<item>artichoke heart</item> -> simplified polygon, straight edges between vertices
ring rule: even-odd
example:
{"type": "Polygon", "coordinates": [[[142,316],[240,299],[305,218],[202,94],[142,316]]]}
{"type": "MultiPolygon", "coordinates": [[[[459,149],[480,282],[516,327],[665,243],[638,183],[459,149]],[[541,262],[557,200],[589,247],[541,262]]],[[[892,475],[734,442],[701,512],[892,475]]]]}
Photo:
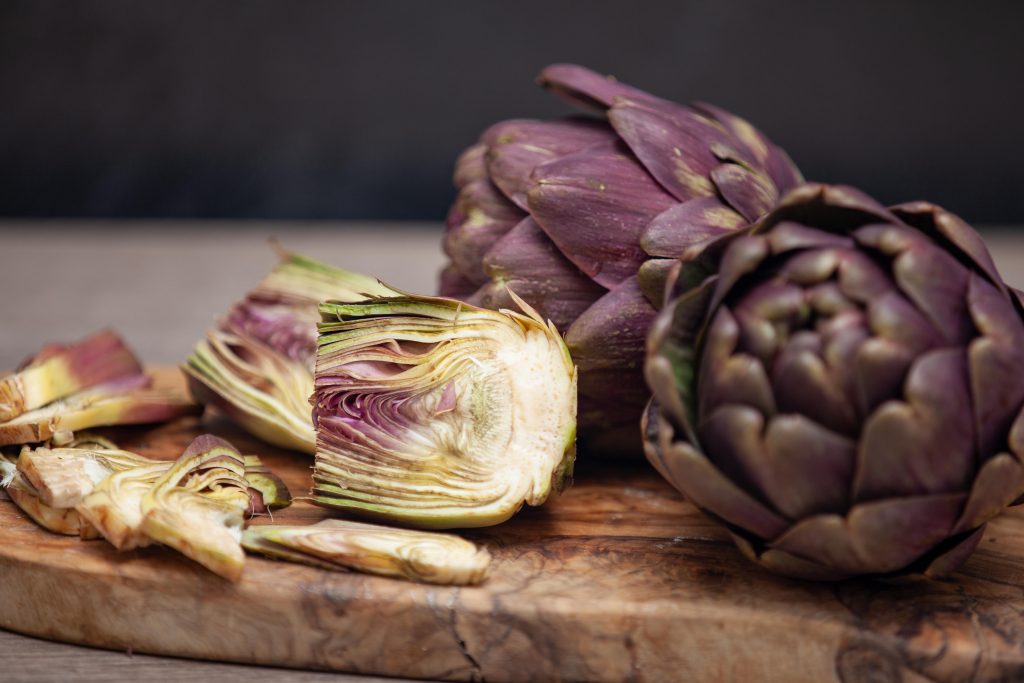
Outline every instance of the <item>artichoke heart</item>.
{"type": "Polygon", "coordinates": [[[399,529],[344,520],[331,519],[307,526],[262,525],[248,528],[243,537],[243,545],[247,550],[273,558],[307,564],[328,569],[345,569],[427,583],[451,585],[475,585],[483,582],[487,576],[491,558],[488,551],[477,547],[471,542],[450,534],[399,529]]]}
{"type": "Polygon", "coordinates": [[[315,450],[315,436],[310,418],[308,401],[313,389],[312,375],[316,344],[317,305],[324,300],[358,301],[369,296],[389,296],[396,292],[371,278],[328,266],[296,254],[285,253],[279,265],[270,273],[199,342],[183,368],[189,379],[190,390],[198,402],[215,406],[254,435],[274,445],[312,454],[315,450]]]}
{"type": "Polygon", "coordinates": [[[314,502],[321,505],[426,528],[474,527],[496,524],[509,518],[525,503],[538,506],[565,484],[575,458],[576,370],[558,330],[510,292],[523,312],[485,310],[448,299],[405,295],[367,300],[359,303],[329,302],[321,304],[313,415],[318,437],[314,476],[314,502]]]}

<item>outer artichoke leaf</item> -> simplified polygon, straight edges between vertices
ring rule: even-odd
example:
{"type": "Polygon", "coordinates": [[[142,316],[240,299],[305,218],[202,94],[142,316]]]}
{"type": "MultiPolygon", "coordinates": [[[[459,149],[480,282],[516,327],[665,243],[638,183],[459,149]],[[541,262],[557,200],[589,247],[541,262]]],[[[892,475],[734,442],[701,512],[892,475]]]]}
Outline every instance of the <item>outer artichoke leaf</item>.
{"type": "Polygon", "coordinates": [[[721,162],[711,151],[716,145],[725,146],[731,143],[722,128],[692,109],[678,104],[646,97],[638,100],[620,98],[609,112],[609,121],[646,169],[664,189],[681,202],[712,195],[715,190],[709,175],[721,162]]]}
{"type": "Polygon", "coordinates": [[[634,274],[647,257],[640,245],[640,236],[653,218],[676,203],[636,162],[631,153],[623,144],[594,146],[576,154],[565,156],[537,167],[533,175],[536,185],[529,191],[529,207],[533,217],[559,249],[585,273],[603,286],[611,288],[634,274]]]}
{"type": "Polygon", "coordinates": [[[924,555],[948,536],[965,501],[965,494],[956,493],[908,498],[894,498],[855,505],[845,518],[839,515],[817,515],[800,520],[780,537],[770,542],[770,546],[852,574],[872,573],[883,574],[903,569],[924,555]]]}
{"type": "Polygon", "coordinates": [[[480,584],[486,579],[491,557],[486,550],[454,535],[392,528],[349,521],[331,519],[308,526],[284,526],[268,525],[252,527],[246,531],[242,541],[246,549],[285,559],[303,561],[307,558],[331,564],[335,567],[426,583],[462,585],[480,584]]]}
{"type": "Polygon", "coordinates": [[[526,120],[511,120],[496,124],[483,133],[481,140],[488,145],[486,158],[489,177],[505,195],[511,201],[523,211],[528,210],[527,193],[533,185],[531,175],[535,167],[557,158],[578,152],[599,143],[614,143],[615,135],[605,122],[588,119],[565,119],[552,121],[526,120]]]}
{"type": "Polygon", "coordinates": [[[556,63],[545,67],[537,78],[538,84],[572,102],[588,108],[604,111],[615,103],[618,99],[626,97],[634,99],[658,99],[641,90],[620,82],[612,76],[600,74],[579,65],[563,63],[556,63]]]}
{"type": "Polygon", "coordinates": [[[462,189],[448,216],[446,223],[447,227],[443,242],[444,253],[451,259],[453,266],[474,285],[479,286],[487,282],[483,259],[490,248],[523,219],[524,213],[509,202],[489,180],[483,180],[469,185],[462,189]]]}
{"type": "Polygon", "coordinates": [[[691,247],[743,227],[746,223],[742,216],[713,196],[702,196],[670,207],[653,218],[643,232],[640,242],[641,246],[648,255],[661,257],[677,258],[691,247]]]}
{"type": "Polygon", "coordinates": [[[958,216],[929,202],[917,201],[897,205],[889,208],[893,213],[907,223],[930,235],[938,241],[955,247],[958,257],[966,257],[976,267],[988,277],[990,283],[1005,293],[1007,289],[981,236],[958,216]]]}
{"type": "Polygon", "coordinates": [[[513,308],[515,304],[508,292],[515,291],[525,300],[532,302],[542,318],[551,319],[562,332],[607,290],[597,284],[584,274],[555,247],[532,218],[526,218],[496,243],[484,259],[484,267],[490,279],[481,289],[476,299],[481,306],[492,310],[513,308]]]}
{"type": "Polygon", "coordinates": [[[353,304],[330,302],[322,303],[314,414],[318,443],[314,502],[427,527],[477,526],[493,524],[508,518],[524,502],[539,506],[560,483],[574,455],[576,371],[558,331],[524,303],[524,312],[483,310],[452,300],[410,295],[369,300],[353,304]]]}

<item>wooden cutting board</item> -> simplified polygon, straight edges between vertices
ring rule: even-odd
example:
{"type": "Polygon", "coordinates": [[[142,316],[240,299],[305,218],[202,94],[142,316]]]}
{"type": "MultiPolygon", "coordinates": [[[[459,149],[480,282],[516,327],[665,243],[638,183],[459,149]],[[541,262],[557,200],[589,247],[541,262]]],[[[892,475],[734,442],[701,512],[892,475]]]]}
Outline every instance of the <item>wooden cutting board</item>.
{"type": "MultiPolygon", "coordinates": [[[[912,579],[815,584],[775,577],[748,563],[720,531],[646,467],[610,468],[579,461],[574,487],[541,509],[528,509],[503,526],[465,534],[490,548],[494,558],[492,577],[480,588],[438,587],[249,558],[242,582],[232,585],[167,549],[153,548],[120,554],[102,541],[86,542],[41,531],[8,501],[0,501],[0,627],[46,638],[122,650],[249,663],[449,680],[714,681],[1024,681],[1024,515],[1015,511],[993,522],[974,556],[951,581],[912,579]]],[[[226,437],[244,452],[259,454],[300,496],[308,489],[311,459],[260,444],[216,416],[186,419],[151,429],[126,429],[109,432],[125,447],[152,457],[175,458],[194,436],[206,430],[226,437]]],[[[312,523],[327,513],[301,501],[274,516],[281,523],[312,523]]],[[[161,371],[162,382],[181,383],[176,371],[161,371]]]]}

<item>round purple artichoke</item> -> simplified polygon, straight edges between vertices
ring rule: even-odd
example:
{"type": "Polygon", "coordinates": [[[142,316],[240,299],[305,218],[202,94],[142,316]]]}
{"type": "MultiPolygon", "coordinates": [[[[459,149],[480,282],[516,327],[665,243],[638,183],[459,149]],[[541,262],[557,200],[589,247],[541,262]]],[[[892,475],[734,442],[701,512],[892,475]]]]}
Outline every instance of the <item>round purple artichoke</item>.
{"type": "Polygon", "coordinates": [[[511,289],[562,330],[579,370],[580,440],[592,449],[613,448],[640,451],[639,418],[649,396],[642,375],[644,339],[662,296],[668,269],[688,246],[746,226],[767,212],[782,193],[798,183],[801,176],[787,156],[747,122],[710,105],[683,106],[656,97],[579,66],[562,64],[546,67],[538,79],[543,86],[602,115],[549,121],[511,120],[492,125],[458,160],[453,181],[460,192],[448,216],[444,248],[451,261],[441,276],[440,294],[488,308],[514,308],[506,288],[511,289]]]}
{"type": "Polygon", "coordinates": [[[684,258],[670,278],[665,305],[652,327],[645,371],[654,399],[645,417],[646,452],[653,465],[687,498],[726,526],[742,551],[763,566],[790,576],[836,580],[853,575],[916,572],[942,576],[965,561],[981,538],[986,521],[1024,494],[1024,320],[1018,294],[1003,283],[981,238],[968,224],[941,208],[921,201],[885,208],[853,188],[807,184],[793,190],[751,230],[719,240],[684,258]]]}

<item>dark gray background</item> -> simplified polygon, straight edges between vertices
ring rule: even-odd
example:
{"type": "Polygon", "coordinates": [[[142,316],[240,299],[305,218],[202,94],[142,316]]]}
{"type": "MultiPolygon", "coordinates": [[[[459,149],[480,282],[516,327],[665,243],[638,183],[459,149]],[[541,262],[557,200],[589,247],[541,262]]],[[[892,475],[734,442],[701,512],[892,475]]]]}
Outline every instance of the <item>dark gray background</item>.
{"type": "Polygon", "coordinates": [[[887,202],[924,198],[937,201],[978,223],[1024,223],[1024,124],[1024,11],[1020,2],[768,2],[757,0],[706,2],[460,2],[422,1],[324,2],[100,1],[66,2],[5,0],[0,6],[0,216],[99,216],[438,219],[451,200],[450,173],[453,158],[489,124],[503,118],[559,115],[569,108],[532,85],[537,70],[551,61],[577,61],[675,100],[709,100],[744,115],[788,150],[810,179],[854,183],[887,202]]]}

